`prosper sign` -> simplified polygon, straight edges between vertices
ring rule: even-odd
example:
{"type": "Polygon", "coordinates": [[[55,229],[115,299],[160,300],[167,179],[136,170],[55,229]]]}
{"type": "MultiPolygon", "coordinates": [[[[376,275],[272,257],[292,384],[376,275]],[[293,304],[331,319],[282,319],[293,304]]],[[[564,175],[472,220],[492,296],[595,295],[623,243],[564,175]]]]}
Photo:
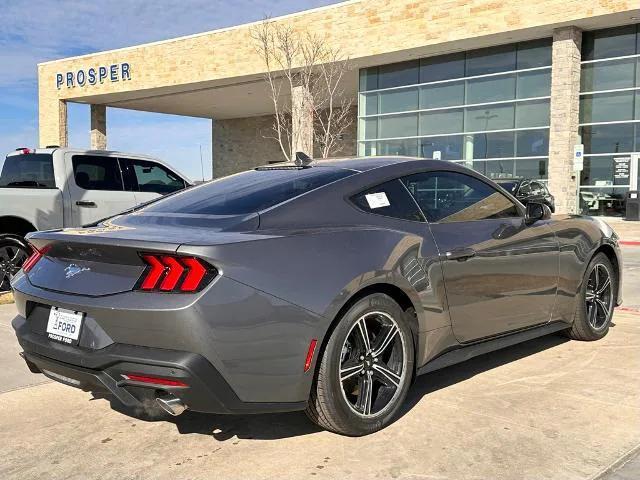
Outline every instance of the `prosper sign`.
{"type": "Polygon", "coordinates": [[[125,81],[131,79],[130,63],[119,63],[105,66],[92,67],[86,70],[82,69],[75,71],[68,71],[64,73],[56,73],[56,85],[59,90],[65,84],[67,88],[82,87],[87,84],[94,85],[98,83],[102,84],[106,81],[113,82],[117,82],[121,80],[125,81]]]}

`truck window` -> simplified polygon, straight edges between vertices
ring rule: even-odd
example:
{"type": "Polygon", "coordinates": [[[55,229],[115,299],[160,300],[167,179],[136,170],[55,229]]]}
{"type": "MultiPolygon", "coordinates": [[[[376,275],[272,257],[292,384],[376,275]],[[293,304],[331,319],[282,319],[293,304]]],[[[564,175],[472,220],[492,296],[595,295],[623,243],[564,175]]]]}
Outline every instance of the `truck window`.
{"type": "Polygon", "coordinates": [[[6,157],[0,175],[0,187],[17,188],[45,188],[49,189],[56,188],[54,174],[53,162],[51,154],[22,154],[18,155],[10,155],[6,157]]]}
{"type": "Polygon", "coordinates": [[[116,158],[86,155],[74,155],[72,159],[73,169],[75,181],[78,187],[87,190],[120,191],[124,190],[122,177],[119,165],[116,158]]]}
{"type": "Polygon", "coordinates": [[[164,195],[185,188],[185,181],[163,166],[154,162],[134,159],[127,159],[135,175],[139,191],[144,192],[158,193],[164,195]]]}

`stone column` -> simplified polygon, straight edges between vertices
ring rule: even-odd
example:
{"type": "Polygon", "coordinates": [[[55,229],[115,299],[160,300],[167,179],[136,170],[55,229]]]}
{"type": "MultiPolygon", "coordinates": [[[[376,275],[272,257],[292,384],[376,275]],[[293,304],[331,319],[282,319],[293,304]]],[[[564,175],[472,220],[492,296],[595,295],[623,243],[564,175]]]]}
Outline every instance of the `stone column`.
{"type": "Polygon", "coordinates": [[[292,113],[292,146],[293,152],[302,152],[311,157],[313,156],[313,116],[310,92],[303,86],[294,86],[291,91],[292,113]]]}
{"type": "Polygon", "coordinates": [[[573,170],[573,159],[574,145],[578,143],[579,105],[579,100],[581,65],[581,49],[582,33],[580,29],[572,26],[556,29],[553,34],[550,118],[549,159],[548,171],[550,192],[555,196],[556,206],[556,213],[577,213],[577,195],[578,175],[573,170]]]}
{"type": "Polygon", "coordinates": [[[90,143],[90,148],[93,150],[106,150],[107,146],[106,121],[106,105],[93,105],[92,103],[90,113],[91,118],[90,143]]]}
{"type": "Polygon", "coordinates": [[[39,146],[42,148],[52,145],[57,145],[63,147],[68,146],[67,104],[66,101],[55,99],[45,99],[40,96],[39,101],[39,146]]]}

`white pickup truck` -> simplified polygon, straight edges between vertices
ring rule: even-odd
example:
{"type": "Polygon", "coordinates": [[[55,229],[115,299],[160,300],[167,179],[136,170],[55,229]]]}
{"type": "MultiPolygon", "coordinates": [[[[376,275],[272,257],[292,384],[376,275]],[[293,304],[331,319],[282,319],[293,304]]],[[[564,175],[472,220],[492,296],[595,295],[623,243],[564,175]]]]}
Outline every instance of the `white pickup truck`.
{"type": "Polygon", "coordinates": [[[0,292],[9,289],[9,279],[16,273],[30,253],[30,247],[24,242],[24,237],[28,232],[86,225],[191,185],[191,181],[160,160],[146,156],[110,151],[91,151],[66,148],[53,148],[35,149],[21,148],[8,154],[0,171],[0,292]]]}

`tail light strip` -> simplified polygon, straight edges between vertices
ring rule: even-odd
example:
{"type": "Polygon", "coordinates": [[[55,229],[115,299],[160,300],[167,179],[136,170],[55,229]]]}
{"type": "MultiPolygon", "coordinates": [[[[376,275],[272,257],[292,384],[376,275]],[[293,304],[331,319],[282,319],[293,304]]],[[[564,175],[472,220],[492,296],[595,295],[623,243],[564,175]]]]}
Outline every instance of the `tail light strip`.
{"type": "Polygon", "coordinates": [[[32,254],[25,260],[22,266],[23,272],[27,273],[39,262],[49,249],[49,247],[44,247],[43,249],[39,250],[32,245],[30,245],[32,250],[32,254]]]}
{"type": "Polygon", "coordinates": [[[159,255],[147,253],[140,255],[147,266],[138,283],[138,289],[145,291],[178,292],[189,293],[201,290],[214,278],[217,273],[215,269],[200,259],[193,257],[183,257],[171,255],[159,255]]]}

